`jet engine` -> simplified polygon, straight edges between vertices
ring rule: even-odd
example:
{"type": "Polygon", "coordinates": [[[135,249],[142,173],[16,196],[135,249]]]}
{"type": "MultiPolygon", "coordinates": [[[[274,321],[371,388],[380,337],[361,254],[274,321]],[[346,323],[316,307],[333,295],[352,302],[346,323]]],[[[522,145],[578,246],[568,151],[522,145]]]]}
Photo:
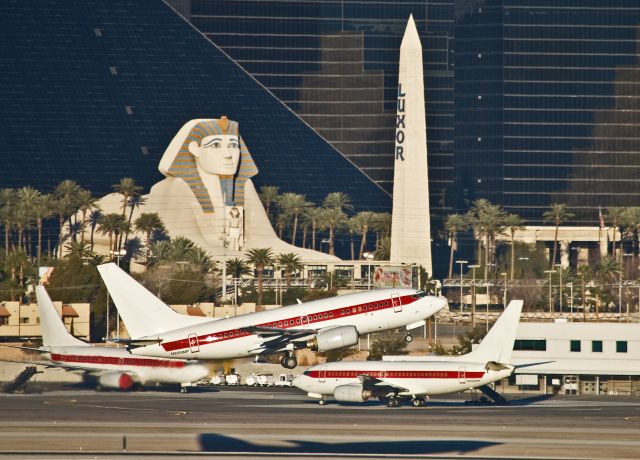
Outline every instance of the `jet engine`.
{"type": "Polygon", "coordinates": [[[363,385],[361,384],[348,384],[346,385],[341,385],[336,387],[334,391],[334,397],[337,401],[342,402],[363,402],[369,399],[374,396],[370,390],[364,390],[363,385]]]}
{"type": "Polygon", "coordinates": [[[104,388],[124,390],[130,389],[134,384],[134,382],[130,375],[123,373],[105,373],[98,378],[98,386],[104,388]]]}
{"type": "Polygon", "coordinates": [[[323,331],[318,332],[315,337],[307,342],[307,347],[312,350],[322,352],[354,345],[358,344],[359,335],[356,328],[353,326],[340,326],[323,331]]]}

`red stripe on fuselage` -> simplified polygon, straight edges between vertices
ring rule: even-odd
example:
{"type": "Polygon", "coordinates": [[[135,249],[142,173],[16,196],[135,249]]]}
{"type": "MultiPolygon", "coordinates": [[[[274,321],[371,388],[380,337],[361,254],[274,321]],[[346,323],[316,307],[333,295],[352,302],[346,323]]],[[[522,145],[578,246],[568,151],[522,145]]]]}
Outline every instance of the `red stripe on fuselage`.
{"type": "MultiPolygon", "coordinates": [[[[344,318],[392,308],[394,307],[391,298],[328,310],[305,315],[294,316],[259,324],[252,326],[271,328],[280,328],[284,329],[306,327],[325,321],[344,318]],[[305,316],[309,319],[303,323],[301,318],[305,316]]],[[[247,336],[254,334],[252,333],[239,329],[235,329],[200,335],[195,343],[195,337],[181,339],[173,341],[161,343],[165,351],[172,351],[189,348],[191,339],[191,347],[194,348],[210,344],[247,336]]],[[[393,300],[395,301],[399,299],[402,307],[409,305],[419,299],[411,295],[406,295],[393,300]]]]}
{"type": "Polygon", "coordinates": [[[84,364],[115,365],[122,366],[154,367],[177,368],[181,368],[185,367],[185,362],[176,360],[164,360],[148,358],[120,357],[92,355],[68,355],[57,353],[51,353],[51,360],[57,362],[84,364]]]}
{"type": "Polygon", "coordinates": [[[361,375],[366,375],[374,378],[383,379],[400,379],[404,378],[409,379],[453,379],[464,378],[471,379],[482,378],[485,372],[479,371],[468,371],[464,372],[454,371],[430,371],[408,370],[395,370],[391,371],[379,370],[372,371],[362,370],[314,370],[306,371],[303,375],[313,378],[335,378],[356,379],[361,375]]]}

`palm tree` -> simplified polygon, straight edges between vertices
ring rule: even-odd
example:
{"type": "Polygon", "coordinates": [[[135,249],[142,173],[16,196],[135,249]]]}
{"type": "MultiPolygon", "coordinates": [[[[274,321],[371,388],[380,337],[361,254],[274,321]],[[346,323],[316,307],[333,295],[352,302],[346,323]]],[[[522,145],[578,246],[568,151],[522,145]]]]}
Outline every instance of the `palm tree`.
{"type": "Polygon", "coordinates": [[[289,192],[282,195],[278,198],[278,203],[281,210],[289,217],[293,218],[292,234],[291,239],[291,244],[295,245],[299,217],[305,208],[307,208],[313,204],[307,202],[304,195],[289,192]]]}
{"type": "Polygon", "coordinates": [[[359,229],[357,221],[355,221],[353,217],[347,219],[346,224],[346,228],[349,233],[350,244],[350,248],[351,260],[355,260],[355,243],[354,238],[359,229]]]}
{"type": "Polygon", "coordinates": [[[358,255],[359,260],[363,258],[363,253],[365,252],[369,228],[373,225],[376,214],[372,212],[368,211],[362,211],[357,214],[353,219],[356,224],[356,226],[360,233],[361,237],[361,241],[359,250],[358,255]]]}
{"type": "MultiPolygon", "coordinates": [[[[125,177],[120,179],[119,183],[112,185],[112,189],[117,193],[123,194],[122,207],[122,217],[124,218],[126,213],[126,209],[129,204],[129,198],[140,195],[143,189],[139,186],[135,184],[135,180],[129,177],[125,177]]],[[[120,239],[117,243],[117,249],[120,250],[122,241],[120,239]]]]}
{"type": "Polygon", "coordinates": [[[145,235],[145,246],[146,250],[145,261],[148,265],[151,242],[151,235],[156,231],[164,231],[165,227],[160,217],[157,213],[142,213],[136,220],[134,224],[136,231],[143,232],[145,235]]]}
{"type": "Polygon", "coordinates": [[[545,222],[552,222],[555,226],[553,253],[550,264],[552,270],[556,262],[557,250],[557,246],[559,226],[563,223],[572,218],[574,214],[570,212],[565,204],[554,203],[550,206],[550,210],[544,213],[543,216],[545,222]]]}
{"type": "Polygon", "coordinates": [[[474,206],[471,211],[473,216],[472,221],[480,240],[483,236],[485,241],[484,276],[486,282],[488,278],[489,267],[493,266],[496,235],[503,232],[504,228],[504,220],[505,214],[501,207],[493,204],[483,199],[479,199],[474,202],[474,206]]]}
{"type": "Polygon", "coordinates": [[[510,260],[510,279],[513,280],[514,278],[515,260],[515,231],[522,230],[526,227],[524,225],[524,221],[519,215],[510,213],[505,216],[503,224],[509,232],[510,236],[511,249],[510,260]]]}
{"type": "Polygon", "coordinates": [[[634,257],[634,261],[638,253],[638,235],[640,228],[640,207],[630,207],[626,209],[623,218],[622,224],[625,228],[627,233],[630,235],[632,242],[632,252],[634,257]]]}
{"type": "Polygon", "coordinates": [[[109,251],[111,252],[116,250],[114,243],[114,235],[117,243],[117,237],[122,231],[127,222],[122,215],[114,213],[108,213],[110,214],[103,215],[98,222],[97,229],[100,234],[109,236],[109,251]]]}
{"type": "Polygon", "coordinates": [[[274,256],[270,248],[253,248],[246,251],[247,262],[253,265],[256,269],[258,280],[258,297],[257,306],[262,307],[263,291],[263,272],[266,267],[273,265],[274,261],[274,256]]]}
{"type": "Polygon", "coordinates": [[[92,209],[96,208],[97,198],[93,196],[91,191],[83,189],[78,192],[77,197],[76,205],[77,205],[82,214],[82,218],[80,226],[81,230],[81,242],[85,242],[85,229],[87,222],[87,214],[91,212],[92,209]]]}
{"type": "Polygon", "coordinates": [[[291,285],[291,278],[294,273],[303,269],[304,267],[301,261],[298,256],[294,253],[286,253],[284,254],[280,254],[277,260],[278,264],[284,269],[285,273],[286,285],[286,289],[289,289],[291,285]]]}
{"type": "Polygon", "coordinates": [[[128,218],[127,223],[128,221],[128,229],[125,233],[123,242],[122,247],[126,248],[127,246],[129,233],[132,227],[132,219],[135,208],[141,206],[145,204],[147,200],[145,197],[139,196],[131,196],[129,199],[129,203],[130,209],[128,218]]]}
{"type": "Polygon", "coordinates": [[[387,213],[376,213],[373,220],[372,228],[376,233],[375,249],[377,250],[379,248],[381,239],[385,238],[390,237],[391,231],[392,222],[392,218],[391,214],[387,213]]]}
{"type": "MultiPolygon", "coordinates": [[[[616,259],[616,232],[619,228],[623,220],[625,213],[625,208],[621,207],[609,207],[607,210],[607,214],[604,218],[609,222],[610,222],[613,229],[613,243],[612,256],[615,261],[616,259]]],[[[622,253],[622,249],[620,246],[620,254],[622,253]]],[[[620,261],[623,259],[620,255],[620,261]]]]}
{"type": "Polygon", "coordinates": [[[0,190],[0,219],[4,227],[5,241],[5,254],[9,254],[9,244],[11,229],[13,222],[13,215],[16,202],[17,199],[15,190],[11,188],[4,188],[0,190]]]}
{"type": "Polygon", "coordinates": [[[204,274],[211,272],[215,268],[215,263],[204,249],[194,245],[194,246],[189,252],[188,262],[195,267],[196,270],[204,274]]]}
{"type": "Polygon", "coordinates": [[[33,209],[33,215],[36,221],[37,229],[37,261],[40,263],[42,251],[42,237],[43,221],[53,215],[52,207],[54,200],[51,194],[45,194],[40,196],[33,209]]]}
{"type": "Polygon", "coordinates": [[[91,249],[93,252],[94,244],[94,234],[97,226],[99,222],[103,215],[101,210],[96,208],[92,210],[89,214],[89,221],[91,229],[90,236],[90,241],[91,249]]]}
{"type": "Polygon", "coordinates": [[[75,258],[81,260],[89,260],[93,256],[93,252],[91,251],[90,244],[82,241],[79,242],[75,241],[71,241],[64,247],[67,249],[67,253],[64,258],[75,258]]]}
{"type": "Polygon", "coordinates": [[[64,180],[58,184],[54,190],[53,195],[55,199],[52,204],[52,210],[58,217],[59,229],[58,252],[58,257],[62,257],[64,223],[71,215],[75,213],[75,202],[77,195],[81,189],[75,181],[71,180],[64,180]]]}
{"type": "Polygon", "coordinates": [[[348,195],[342,192],[332,192],[327,195],[324,200],[323,205],[326,208],[343,211],[352,211],[354,208],[352,204],[351,199],[348,195]]]}
{"type": "Polygon", "coordinates": [[[449,269],[448,276],[450,280],[453,276],[453,265],[454,253],[457,249],[457,234],[468,229],[469,225],[467,219],[463,216],[459,214],[451,214],[447,216],[444,224],[444,228],[446,232],[450,247],[450,252],[449,269]]]}
{"type": "Polygon", "coordinates": [[[329,230],[329,241],[328,252],[331,256],[335,254],[334,247],[334,242],[335,232],[339,230],[345,226],[347,221],[347,217],[345,213],[341,210],[337,208],[326,208],[323,214],[324,224],[329,230]]]}
{"type": "Polygon", "coordinates": [[[235,259],[230,259],[226,261],[226,268],[227,274],[231,274],[233,278],[241,278],[241,276],[250,273],[250,268],[248,264],[243,260],[238,258],[233,258],[235,259]]]}
{"type": "Polygon", "coordinates": [[[196,246],[190,239],[183,237],[179,236],[171,240],[171,251],[169,255],[170,260],[175,261],[181,262],[190,260],[193,251],[196,246]]]}
{"type": "Polygon", "coordinates": [[[596,264],[595,271],[599,286],[597,290],[596,290],[598,297],[596,304],[596,319],[598,319],[599,310],[598,312],[599,305],[602,301],[602,293],[606,285],[614,285],[618,277],[621,283],[622,277],[622,269],[619,263],[614,258],[604,257],[596,264]]]}
{"type": "Polygon", "coordinates": [[[305,209],[303,213],[305,217],[309,221],[311,228],[311,249],[316,250],[316,236],[320,226],[321,226],[320,222],[323,221],[323,217],[324,209],[317,207],[310,207],[305,209]]]}
{"type": "Polygon", "coordinates": [[[270,213],[270,209],[272,204],[277,201],[278,198],[279,188],[275,186],[262,186],[260,189],[259,196],[262,203],[265,208],[268,217],[271,218],[270,213]]]}

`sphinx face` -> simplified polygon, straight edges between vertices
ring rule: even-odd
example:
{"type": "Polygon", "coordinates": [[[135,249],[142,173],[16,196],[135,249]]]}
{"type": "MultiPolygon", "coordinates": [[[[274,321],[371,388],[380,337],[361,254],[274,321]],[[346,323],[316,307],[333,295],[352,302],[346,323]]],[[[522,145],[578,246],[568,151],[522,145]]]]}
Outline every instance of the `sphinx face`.
{"type": "Polygon", "coordinates": [[[237,171],[240,155],[239,140],[237,135],[214,135],[203,138],[200,145],[193,140],[189,145],[189,151],[194,156],[199,167],[209,174],[220,175],[233,175],[237,171]]]}

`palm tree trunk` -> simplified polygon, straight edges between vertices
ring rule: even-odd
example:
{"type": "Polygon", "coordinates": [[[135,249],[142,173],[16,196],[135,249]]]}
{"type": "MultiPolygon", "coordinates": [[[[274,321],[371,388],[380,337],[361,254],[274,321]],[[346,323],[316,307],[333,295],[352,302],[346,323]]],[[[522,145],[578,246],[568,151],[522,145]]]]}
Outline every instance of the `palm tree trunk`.
{"type": "Polygon", "coordinates": [[[489,246],[490,236],[488,232],[487,233],[485,237],[485,268],[484,279],[485,283],[488,279],[489,263],[489,246]]]}
{"type": "Polygon", "coordinates": [[[129,231],[131,227],[131,223],[135,205],[136,204],[132,202],[131,204],[129,216],[128,221],[128,225],[125,232],[123,248],[124,246],[125,250],[128,242],[128,239],[129,231]]]}
{"type": "Polygon", "coordinates": [[[5,255],[8,254],[9,250],[10,229],[10,224],[7,220],[5,223],[5,255]]]}
{"type": "Polygon", "coordinates": [[[453,268],[454,250],[453,237],[453,233],[451,236],[450,254],[449,265],[448,277],[450,280],[453,276],[453,268]]]}
{"type": "Polygon", "coordinates": [[[84,208],[82,212],[81,231],[81,242],[84,243],[85,239],[85,234],[86,218],[86,214],[87,210],[85,209],[84,208]]]}
{"type": "Polygon", "coordinates": [[[38,219],[37,224],[38,235],[37,250],[37,259],[38,263],[39,263],[41,259],[42,235],[42,219],[38,219]]]}
{"type": "Polygon", "coordinates": [[[329,253],[330,255],[334,255],[334,240],[333,242],[334,234],[334,226],[332,223],[329,228],[330,229],[329,240],[329,253]]]}
{"type": "Polygon", "coordinates": [[[312,248],[310,249],[315,250],[316,248],[316,238],[317,228],[317,224],[314,220],[312,223],[312,248]]]}
{"type": "Polygon", "coordinates": [[[296,236],[297,232],[298,218],[298,214],[295,214],[294,216],[294,220],[292,234],[291,244],[294,245],[295,245],[296,236]]]}
{"type": "Polygon", "coordinates": [[[354,234],[352,233],[350,233],[350,244],[351,260],[355,260],[355,253],[354,234]]]}
{"type": "Polygon", "coordinates": [[[93,251],[94,247],[94,236],[96,225],[92,222],[91,228],[90,239],[90,243],[91,251],[93,251]]]}
{"type": "Polygon", "coordinates": [[[64,223],[65,219],[63,215],[59,215],[59,236],[58,253],[57,257],[60,258],[62,257],[62,251],[63,231],[64,223]]]}
{"type": "Polygon", "coordinates": [[[263,285],[262,268],[257,268],[258,276],[258,301],[257,306],[260,307],[262,306],[263,292],[263,285]]]}
{"type": "Polygon", "coordinates": [[[368,226],[364,225],[363,227],[361,244],[360,247],[358,256],[358,260],[362,260],[364,250],[366,246],[367,235],[368,231],[368,226]]]}
{"type": "Polygon", "coordinates": [[[308,233],[308,225],[305,225],[303,228],[302,243],[302,245],[301,243],[302,248],[306,248],[306,244],[308,233]]]}
{"type": "Polygon", "coordinates": [[[19,225],[18,228],[18,246],[16,246],[20,249],[24,249],[22,247],[23,235],[23,231],[22,226],[19,225]]]}
{"type": "Polygon", "coordinates": [[[514,278],[515,258],[515,229],[512,228],[511,231],[511,267],[510,279],[513,280],[514,278]]]}
{"type": "Polygon", "coordinates": [[[558,236],[559,224],[556,224],[554,237],[553,254],[551,259],[550,268],[551,269],[553,270],[555,264],[557,253],[557,244],[558,236]]]}

